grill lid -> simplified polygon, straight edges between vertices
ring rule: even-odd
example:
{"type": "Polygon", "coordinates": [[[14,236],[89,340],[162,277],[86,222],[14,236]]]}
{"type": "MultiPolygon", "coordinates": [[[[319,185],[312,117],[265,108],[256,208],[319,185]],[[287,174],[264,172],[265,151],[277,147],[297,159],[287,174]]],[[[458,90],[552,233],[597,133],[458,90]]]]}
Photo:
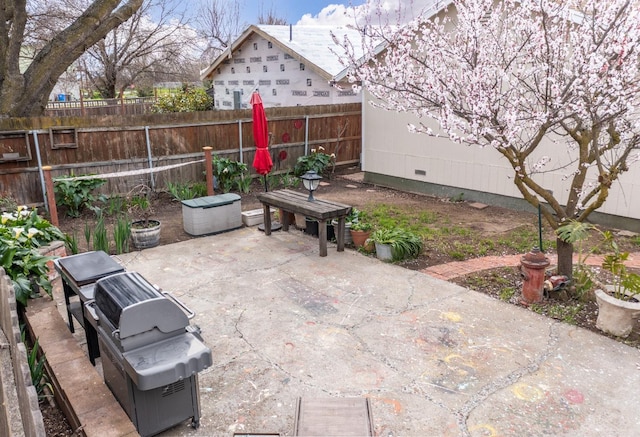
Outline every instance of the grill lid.
{"type": "Polygon", "coordinates": [[[106,318],[114,330],[119,330],[119,336],[121,340],[138,334],[156,329],[165,334],[177,335],[189,325],[188,317],[180,307],[158,290],[139,274],[135,272],[127,272],[100,279],[95,285],[95,303],[98,309],[98,319],[106,318]]]}
{"type": "Polygon", "coordinates": [[[95,288],[95,298],[96,304],[100,310],[115,328],[120,327],[120,319],[123,309],[132,305],[152,299],[159,298],[164,298],[161,293],[152,286],[146,279],[136,272],[126,272],[113,275],[97,280],[95,288]]]}

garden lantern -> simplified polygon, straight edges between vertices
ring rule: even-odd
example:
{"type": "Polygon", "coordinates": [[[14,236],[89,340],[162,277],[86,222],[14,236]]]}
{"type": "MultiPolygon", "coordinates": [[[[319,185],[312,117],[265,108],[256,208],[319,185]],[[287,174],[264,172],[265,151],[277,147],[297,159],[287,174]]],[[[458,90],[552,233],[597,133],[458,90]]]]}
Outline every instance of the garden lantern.
{"type": "Polygon", "coordinates": [[[302,179],[304,187],[309,191],[309,196],[307,200],[310,201],[314,201],[313,192],[318,188],[320,180],[323,178],[317,174],[316,171],[311,170],[306,172],[305,174],[300,177],[302,179]]]}

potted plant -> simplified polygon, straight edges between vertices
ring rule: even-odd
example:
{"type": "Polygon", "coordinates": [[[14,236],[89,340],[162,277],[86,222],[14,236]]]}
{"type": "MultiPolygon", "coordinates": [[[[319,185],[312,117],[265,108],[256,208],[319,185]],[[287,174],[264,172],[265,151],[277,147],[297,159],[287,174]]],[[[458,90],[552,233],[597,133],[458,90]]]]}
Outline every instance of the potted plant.
{"type": "Polygon", "coordinates": [[[135,248],[140,249],[144,249],[154,247],[159,245],[161,225],[160,221],[150,218],[155,212],[153,208],[149,197],[150,189],[146,188],[138,189],[138,193],[128,196],[128,213],[136,218],[131,222],[130,230],[132,243],[135,248]]]}
{"type": "Polygon", "coordinates": [[[418,256],[422,250],[423,244],[421,237],[410,231],[400,228],[381,228],[372,232],[369,238],[375,245],[376,249],[376,256],[380,259],[386,261],[399,261],[408,258],[413,258],[418,256]]]}
{"type": "Polygon", "coordinates": [[[582,245],[578,245],[578,269],[589,277],[592,283],[596,285],[595,298],[598,305],[598,312],[596,327],[605,332],[620,337],[627,337],[632,331],[637,319],[640,315],[640,275],[627,270],[625,263],[629,256],[629,252],[621,252],[618,245],[610,231],[602,231],[594,225],[572,221],[558,228],[557,233],[565,241],[571,243],[580,243],[588,237],[589,231],[597,231],[602,238],[602,242],[592,248],[588,254],[582,255],[582,245]],[[600,250],[603,246],[609,249],[609,253],[603,256],[602,269],[609,273],[610,278],[605,285],[594,271],[585,266],[584,263],[590,254],[600,250]]]}
{"type": "MultiPolygon", "coordinates": [[[[359,221],[361,215],[363,215],[363,212],[354,207],[352,207],[349,213],[345,218],[345,222],[344,239],[345,244],[352,244],[353,242],[350,230],[353,223],[359,221]]],[[[336,220],[332,220],[332,224],[334,227],[334,229],[337,229],[338,221],[336,220]]]]}
{"type": "Polygon", "coordinates": [[[357,249],[365,246],[367,239],[369,239],[371,233],[372,227],[370,223],[363,221],[355,221],[351,222],[350,229],[350,236],[355,247],[357,249]]]}

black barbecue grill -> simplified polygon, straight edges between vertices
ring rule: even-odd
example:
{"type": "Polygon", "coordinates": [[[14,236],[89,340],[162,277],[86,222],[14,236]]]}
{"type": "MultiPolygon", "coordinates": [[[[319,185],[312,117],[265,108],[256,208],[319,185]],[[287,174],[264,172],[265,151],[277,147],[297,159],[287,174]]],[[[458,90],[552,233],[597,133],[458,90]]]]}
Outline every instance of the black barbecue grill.
{"type": "Polygon", "coordinates": [[[87,309],[95,314],[105,382],[118,400],[142,436],[153,435],[191,418],[193,427],[198,428],[200,415],[197,373],[212,365],[211,351],[203,344],[198,328],[189,324],[189,320],[194,314],[170,294],[161,292],[136,272],[125,272],[102,278],[95,283],[95,302],[88,304],[87,309]]]}

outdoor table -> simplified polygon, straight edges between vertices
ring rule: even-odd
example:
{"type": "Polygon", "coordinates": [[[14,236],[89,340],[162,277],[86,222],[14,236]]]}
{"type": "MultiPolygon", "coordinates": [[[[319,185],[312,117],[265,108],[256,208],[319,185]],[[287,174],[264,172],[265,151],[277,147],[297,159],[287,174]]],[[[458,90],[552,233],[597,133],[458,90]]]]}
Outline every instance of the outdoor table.
{"type": "MultiPolygon", "coordinates": [[[[345,219],[351,210],[350,206],[336,202],[318,199],[309,202],[307,194],[301,193],[294,191],[285,189],[256,194],[258,199],[263,204],[264,226],[265,235],[271,235],[271,220],[270,207],[272,206],[289,212],[298,213],[318,220],[319,224],[319,255],[322,257],[327,256],[327,232],[326,222],[335,219],[338,221],[338,228],[335,232],[338,252],[344,251],[344,241],[345,219]]],[[[289,224],[286,215],[280,219],[283,231],[288,231],[289,224]]]]}
{"type": "Polygon", "coordinates": [[[99,279],[115,273],[124,272],[124,268],[103,251],[88,252],[61,258],[54,260],[54,266],[62,278],[64,296],[67,313],[69,330],[73,333],[74,329],[73,317],[77,320],[85,331],[88,352],[91,363],[95,366],[95,358],[100,357],[95,318],[85,309],[85,304],[93,301],[95,282],[99,279]],[[71,300],[77,294],[79,301],[71,300]]]}

